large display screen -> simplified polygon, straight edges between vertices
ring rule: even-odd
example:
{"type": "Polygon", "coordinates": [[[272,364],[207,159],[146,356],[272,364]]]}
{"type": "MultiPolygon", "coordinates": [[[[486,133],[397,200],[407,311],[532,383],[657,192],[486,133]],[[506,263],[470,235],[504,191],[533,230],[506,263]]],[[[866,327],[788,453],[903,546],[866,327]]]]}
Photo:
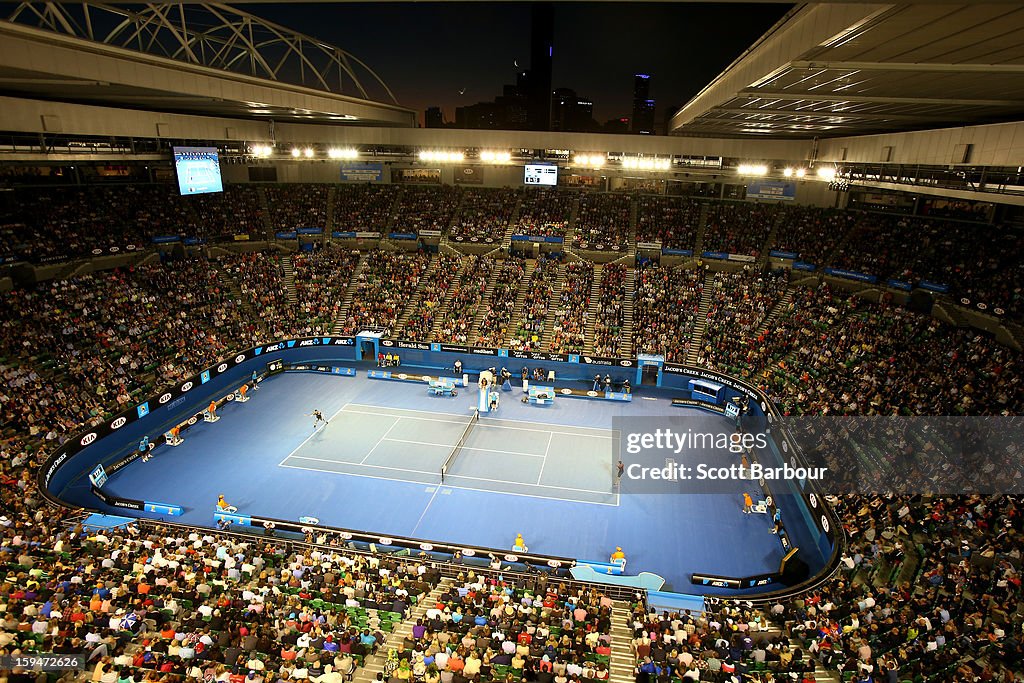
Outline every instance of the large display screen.
{"type": "Polygon", "coordinates": [[[223,191],[218,152],[216,148],[182,147],[173,147],[176,174],[181,195],[188,195],[219,192],[223,191]]]}
{"type": "Polygon", "coordinates": [[[558,167],[553,165],[528,165],[525,166],[524,184],[528,185],[557,186],[558,167]]]}

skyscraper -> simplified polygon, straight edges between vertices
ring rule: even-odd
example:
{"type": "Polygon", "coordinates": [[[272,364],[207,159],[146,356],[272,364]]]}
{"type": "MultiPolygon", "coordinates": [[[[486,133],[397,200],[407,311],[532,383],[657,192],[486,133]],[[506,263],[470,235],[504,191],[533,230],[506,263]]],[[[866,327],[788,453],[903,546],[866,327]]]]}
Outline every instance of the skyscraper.
{"type": "Polygon", "coordinates": [[[530,64],[527,80],[528,104],[528,129],[545,131],[550,129],[551,112],[554,15],[554,8],[552,2],[536,2],[531,5],[531,31],[530,64]]]}
{"type": "Polygon", "coordinates": [[[425,128],[443,128],[445,124],[442,109],[435,106],[434,107],[430,107],[425,110],[425,128]]]}
{"type": "Polygon", "coordinates": [[[650,76],[646,74],[636,74],[634,78],[632,128],[633,134],[654,134],[654,124],[655,100],[650,98],[650,76]]]}

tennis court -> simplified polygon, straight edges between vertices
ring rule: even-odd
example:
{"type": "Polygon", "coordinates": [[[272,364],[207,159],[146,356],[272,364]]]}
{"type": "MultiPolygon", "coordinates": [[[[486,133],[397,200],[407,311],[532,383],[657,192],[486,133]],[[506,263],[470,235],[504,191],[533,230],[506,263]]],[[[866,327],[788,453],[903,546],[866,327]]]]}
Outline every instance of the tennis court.
{"type": "Polygon", "coordinates": [[[465,416],[349,403],[329,418],[329,425],[313,433],[278,464],[283,467],[410,482],[439,486],[444,468],[443,487],[521,495],[603,505],[618,506],[618,496],[613,487],[613,473],[615,441],[611,430],[507,420],[482,415],[475,421],[471,412],[465,416]]]}

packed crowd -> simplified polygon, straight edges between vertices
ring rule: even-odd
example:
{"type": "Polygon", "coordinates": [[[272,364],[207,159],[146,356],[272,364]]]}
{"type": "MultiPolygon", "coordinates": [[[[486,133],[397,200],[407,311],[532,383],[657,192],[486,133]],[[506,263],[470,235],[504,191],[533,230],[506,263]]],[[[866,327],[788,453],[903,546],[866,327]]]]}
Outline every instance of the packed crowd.
{"type": "Polygon", "coordinates": [[[548,347],[549,351],[559,353],[580,353],[585,345],[587,330],[587,317],[594,274],[593,264],[585,262],[574,262],[566,266],[557,308],[554,312],[554,317],[551,340],[548,347]]]}
{"type": "Polygon", "coordinates": [[[762,332],[740,351],[710,360],[712,366],[739,376],[748,377],[769,394],[781,410],[795,414],[934,415],[1019,414],[1024,406],[1020,384],[1021,362],[1019,354],[975,330],[954,327],[894,305],[869,303],[856,297],[834,293],[826,284],[815,288],[795,288],[792,299],[767,330],[762,332]]]}
{"type": "Polygon", "coordinates": [[[441,233],[446,232],[453,220],[462,196],[461,189],[451,186],[441,186],[439,187],[405,187],[399,198],[392,225],[394,231],[404,233],[417,233],[422,230],[432,230],[441,233]]]}
{"type": "MultiPolygon", "coordinates": [[[[277,258],[259,253],[216,260],[179,260],[42,283],[0,294],[0,359],[2,418],[0,558],[6,573],[0,591],[3,610],[0,649],[90,653],[89,675],[101,682],[196,679],[301,680],[349,671],[436,581],[432,568],[407,560],[370,559],[338,550],[290,554],[274,542],[149,526],[99,534],[63,524],[65,513],[48,508],[35,488],[34,473],[46,454],[75,431],[123,407],[136,393],[190,374],[234,349],[308,326],[310,311],[276,321],[283,280],[277,258]],[[242,296],[237,299],[226,284],[234,281],[242,296]]],[[[699,615],[652,615],[638,606],[633,621],[639,676],[685,680],[729,680],[733,669],[763,681],[809,672],[815,662],[866,679],[948,682],[1009,681],[1022,670],[1020,549],[1023,519],[1015,498],[939,497],[927,498],[844,497],[831,500],[851,541],[839,576],[798,599],[778,603],[765,616],[730,606],[699,615]],[[759,634],[766,619],[783,624],[799,645],[759,634]]],[[[773,325],[740,353],[709,356],[710,365],[751,379],[791,414],[1021,414],[1020,355],[973,330],[959,329],[889,304],[869,303],[822,287],[798,288],[773,325]]],[[[477,670],[529,679],[536,674],[605,680],[608,638],[602,597],[543,592],[534,595],[471,576],[446,593],[418,627],[397,672],[424,681],[477,670]]],[[[636,348],[662,352],[688,334],[704,280],[702,271],[643,264],[637,271],[636,348]]],[[[365,319],[384,319],[405,304],[426,266],[426,257],[373,252],[355,286],[365,319]]],[[[711,279],[722,291],[709,333],[729,308],[730,324],[757,331],[766,301],[784,283],[751,274],[711,279]]],[[[334,297],[354,254],[330,251],[295,257],[299,301],[334,297]]],[[[502,267],[513,302],[523,263],[511,258],[502,267]]],[[[537,290],[550,285],[554,261],[541,261],[537,290]]],[[[604,267],[601,279],[615,289],[611,266],[604,267]]]]}
{"type": "Polygon", "coordinates": [[[401,652],[384,665],[389,680],[433,682],[459,680],[485,682],[554,681],[609,680],[612,604],[609,598],[593,590],[570,591],[546,581],[543,591],[520,587],[500,579],[469,574],[460,577],[440,595],[413,627],[411,638],[406,639],[401,652]]]}
{"type": "Polygon", "coordinates": [[[631,197],[614,194],[584,194],[580,199],[575,224],[574,246],[584,249],[609,249],[625,247],[629,239],[632,201],[631,197]]]}
{"type": "Polygon", "coordinates": [[[787,283],[786,271],[761,273],[748,266],[744,270],[731,272],[723,271],[714,273],[713,278],[704,286],[711,287],[710,304],[698,362],[716,367],[721,359],[742,355],[755,337],[770,312],[785,294],[787,283]]]}
{"type": "Polygon", "coordinates": [[[495,241],[500,242],[511,219],[522,192],[504,187],[503,189],[467,189],[463,194],[462,206],[450,232],[451,238],[460,241],[495,241]]]}
{"type": "Polygon", "coordinates": [[[771,249],[797,254],[799,260],[816,265],[830,262],[830,256],[853,228],[857,221],[857,214],[852,212],[812,207],[796,206],[783,209],[778,229],[771,249]]]}
{"type": "Polygon", "coordinates": [[[626,297],[626,282],[628,270],[623,264],[613,263],[602,267],[599,289],[597,315],[594,324],[594,355],[615,358],[620,356],[622,349],[622,336],[624,321],[624,311],[623,307],[626,297]]]}
{"type": "Polygon", "coordinates": [[[473,345],[485,347],[498,347],[504,342],[515,307],[517,296],[525,274],[525,260],[511,256],[503,261],[494,278],[494,284],[487,309],[481,321],[473,345]]]}
{"type": "Polygon", "coordinates": [[[415,341],[423,341],[429,339],[438,315],[442,309],[447,293],[462,267],[462,258],[443,254],[438,256],[431,272],[422,286],[418,302],[407,319],[399,335],[400,338],[415,341]]]}
{"type": "Polygon", "coordinates": [[[331,186],[323,184],[278,184],[265,186],[264,190],[269,210],[269,220],[273,231],[283,230],[287,231],[299,228],[317,228],[328,230],[328,199],[331,186]]]}
{"type": "Polygon", "coordinates": [[[531,189],[523,194],[518,220],[514,229],[514,234],[533,236],[563,236],[569,224],[572,212],[572,206],[577,196],[575,193],[560,192],[554,189],[531,189]]]}
{"type": "Polygon", "coordinates": [[[664,355],[669,362],[683,362],[689,350],[691,336],[696,321],[704,285],[704,272],[700,269],[689,269],[682,266],[662,267],[656,263],[646,262],[636,267],[633,312],[633,353],[664,355]]]}
{"type": "Polygon", "coordinates": [[[543,257],[538,260],[527,287],[520,320],[513,335],[508,339],[508,347],[515,350],[526,351],[540,350],[546,322],[549,314],[549,308],[555,283],[561,271],[562,265],[560,259],[552,257],[543,257]]]}
{"type": "Polygon", "coordinates": [[[307,335],[318,335],[331,331],[360,258],[360,253],[332,246],[310,252],[300,252],[292,258],[294,269],[294,284],[301,322],[295,331],[307,335]]]}
{"type": "Polygon", "coordinates": [[[385,232],[389,224],[400,186],[388,184],[342,184],[335,190],[334,223],[333,230],[353,232],[385,232]]]}
{"type": "Polygon", "coordinates": [[[754,257],[759,257],[779,214],[780,209],[776,206],[739,203],[713,202],[708,209],[704,233],[703,250],[754,257]]]}
{"type": "Polygon", "coordinates": [[[429,259],[425,254],[378,251],[372,251],[365,257],[365,264],[355,279],[352,302],[342,325],[342,333],[351,335],[362,329],[378,329],[390,334],[398,317],[408,303],[426,269],[429,259]]]}
{"type": "Polygon", "coordinates": [[[660,242],[664,248],[681,249],[694,249],[702,203],[694,199],[642,195],[638,199],[636,236],[637,242],[660,242]]]}
{"type": "Polygon", "coordinates": [[[217,266],[237,287],[244,305],[248,308],[247,313],[262,320],[272,335],[280,338],[288,335],[299,328],[302,320],[301,311],[290,303],[280,255],[261,252],[222,256],[217,261],[217,266]]]}
{"type": "Polygon", "coordinates": [[[463,259],[464,263],[461,275],[445,309],[441,312],[435,339],[440,342],[453,342],[461,344],[468,344],[477,311],[481,305],[491,273],[495,264],[494,260],[485,256],[468,256],[463,259]]]}
{"type": "Polygon", "coordinates": [[[154,236],[179,236],[206,237],[207,225],[190,211],[183,198],[177,198],[177,188],[169,185],[131,185],[111,187],[69,188],[37,188],[17,190],[5,199],[8,205],[0,253],[16,255],[26,260],[37,262],[49,259],[63,259],[87,256],[98,250],[103,253],[121,252],[147,247],[154,236]]]}

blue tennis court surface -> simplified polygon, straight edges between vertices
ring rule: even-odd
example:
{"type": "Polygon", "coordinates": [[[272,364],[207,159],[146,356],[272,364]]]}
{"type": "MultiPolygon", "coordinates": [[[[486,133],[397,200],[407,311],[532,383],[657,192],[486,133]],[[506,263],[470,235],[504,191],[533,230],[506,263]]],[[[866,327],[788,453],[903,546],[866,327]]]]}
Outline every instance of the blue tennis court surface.
{"type": "MultiPolygon", "coordinates": [[[[614,416],[677,415],[684,409],[670,407],[671,395],[656,392],[628,403],[561,398],[546,408],[519,402],[521,392],[505,393],[496,417],[481,415],[441,485],[440,468],[464,432],[475,407],[475,391],[466,391],[455,397],[428,397],[425,385],[306,373],[288,373],[266,380],[246,404],[226,404],[217,423],[196,425],[179,447],[160,446],[149,463],[136,462],[112,475],[106,488],[116,495],[183,505],[182,522],[211,525],[214,504],[220,492],[243,513],[293,520],[312,515],[326,525],[389,535],[508,549],[517,533],[523,533],[531,552],[605,561],[615,546],[622,546],[629,557],[628,574],[650,571],[667,578],[667,589],[687,592],[692,571],[740,576],[776,571],[782,552],[763,515],[742,515],[740,494],[658,495],[618,494],[612,484],[614,453],[612,423],[614,416]],[[331,424],[313,431],[312,409],[319,409],[331,424]]],[[[70,499],[97,507],[84,475],[64,493],[70,499]]],[[[694,424],[721,425],[719,416],[692,410],[694,424]]],[[[723,461],[735,459],[723,451],[723,461]]]]}
{"type": "MultiPolygon", "coordinates": [[[[612,431],[481,417],[473,426],[455,461],[447,468],[445,487],[616,506],[618,497],[613,488],[614,441],[612,431]]],[[[329,419],[330,424],[313,434],[278,465],[284,467],[429,484],[439,483],[441,468],[469,425],[469,417],[425,411],[348,404],[329,419]],[[345,446],[339,449],[333,434],[345,434],[345,446]]]]}

